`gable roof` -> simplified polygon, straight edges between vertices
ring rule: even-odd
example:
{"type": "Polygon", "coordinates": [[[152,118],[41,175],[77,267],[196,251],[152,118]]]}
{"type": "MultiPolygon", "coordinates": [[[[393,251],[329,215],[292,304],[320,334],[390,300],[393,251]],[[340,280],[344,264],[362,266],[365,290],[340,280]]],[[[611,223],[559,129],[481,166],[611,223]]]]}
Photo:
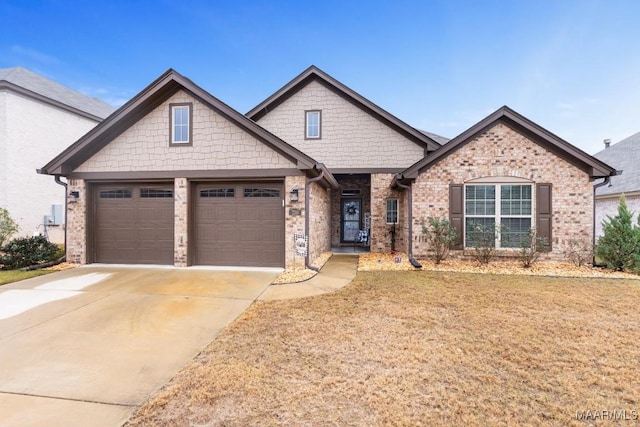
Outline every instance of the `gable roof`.
{"type": "Polygon", "coordinates": [[[349,88],[318,68],[312,65],[292,80],[247,113],[245,115],[256,122],[262,117],[292,96],[312,81],[316,81],[354,105],[397,131],[415,143],[423,147],[428,151],[434,151],[440,147],[439,143],[429,135],[414,128],[349,88]]]}
{"type": "Polygon", "coordinates": [[[450,141],[437,150],[403,171],[398,179],[414,179],[426,168],[459,149],[479,135],[499,123],[503,123],[557,155],[588,173],[592,179],[615,175],[615,169],[581,150],[506,106],[499,109],[485,118],[450,141]]]}
{"type": "Polygon", "coordinates": [[[111,106],[97,99],[89,97],[21,67],[14,67],[12,68],[0,69],[0,89],[9,89],[15,92],[38,100],[96,121],[100,121],[112,113],[116,109],[111,106]]]}
{"type": "Polygon", "coordinates": [[[640,132],[639,132],[595,154],[594,157],[613,166],[618,170],[622,170],[622,174],[611,178],[609,185],[602,186],[596,189],[596,196],[635,192],[640,191],[640,132]]]}
{"type": "Polygon", "coordinates": [[[41,169],[37,173],[53,175],[67,175],[118,136],[174,94],[180,90],[184,90],[268,146],[292,161],[302,170],[310,170],[315,168],[317,162],[313,159],[280,139],[234,109],[224,103],[172,69],[169,69],[143,90],[114,113],[65,150],[41,169]]]}

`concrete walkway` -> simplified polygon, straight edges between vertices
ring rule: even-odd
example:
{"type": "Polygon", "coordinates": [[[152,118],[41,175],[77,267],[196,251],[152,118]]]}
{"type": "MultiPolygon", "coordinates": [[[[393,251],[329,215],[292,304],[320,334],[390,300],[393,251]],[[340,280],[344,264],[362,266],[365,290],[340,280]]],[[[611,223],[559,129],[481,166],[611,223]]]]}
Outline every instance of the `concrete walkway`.
{"type": "Polygon", "coordinates": [[[351,282],[356,275],[358,262],[358,254],[334,254],[327,262],[316,276],[306,281],[292,284],[274,285],[270,285],[258,298],[258,300],[280,300],[301,298],[318,295],[335,291],[342,288],[351,282]]]}

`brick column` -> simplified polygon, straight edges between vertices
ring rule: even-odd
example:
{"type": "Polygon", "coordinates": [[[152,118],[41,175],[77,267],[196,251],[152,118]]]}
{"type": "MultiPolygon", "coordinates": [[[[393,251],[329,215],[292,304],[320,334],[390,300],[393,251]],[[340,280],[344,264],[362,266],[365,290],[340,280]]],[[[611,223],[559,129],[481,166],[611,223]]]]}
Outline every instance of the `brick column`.
{"type": "Polygon", "coordinates": [[[185,178],[176,178],[174,184],[174,204],[174,265],[180,267],[186,267],[188,264],[188,223],[189,189],[189,181],[185,178]]]}
{"type": "Polygon", "coordinates": [[[87,208],[88,198],[87,187],[85,181],[81,179],[72,179],[68,181],[67,192],[67,196],[68,200],[66,216],[67,248],[66,247],[67,262],[78,264],[86,264],[87,260],[86,252],[87,248],[87,208]],[[73,192],[78,192],[78,197],[76,198],[69,195],[73,192]]]}

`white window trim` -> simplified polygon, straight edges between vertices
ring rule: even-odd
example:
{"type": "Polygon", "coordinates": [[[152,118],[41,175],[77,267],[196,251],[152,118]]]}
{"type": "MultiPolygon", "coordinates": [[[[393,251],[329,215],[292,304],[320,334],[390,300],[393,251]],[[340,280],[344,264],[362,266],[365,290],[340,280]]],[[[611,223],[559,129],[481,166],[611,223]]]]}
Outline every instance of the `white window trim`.
{"type": "MultiPolygon", "coordinates": [[[[508,182],[500,180],[492,182],[479,179],[472,182],[465,183],[463,191],[464,197],[464,203],[463,210],[464,214],[463,233],[463,249],[470,249],[467,245],[467,218],[487,218],[493,216],[496,229],[500,231],[501,222],[501,218],[530,218],[530,227],[534,227],[535,211],[535,185],[529,181],[519,179],[508,182]],[[501,187],[504,185],[514,185],[523,186],[527,185],[531,187],[531,215],[502,215],[500,210],[501,204],[501,187]],[[495,210],[494,215],[475,215],[467,214],[467,203],[466,190],[467,186],[490,186],[495,186],[495,210]]],[[[513,250],[519,248],[511,247],[500,247],[501,239],[500,233],[498,232],[495,239],[495,248],[498,250],[513,250]]]]}
{"type": "Polygon", "coordinates": [[[305,113],[305,139],[321,139],[322,133],[322,115],[321,110],[306,110],[305,113]],[[317,115],[318,123],[318,128],[317,135],[309,135],[310,123],[309,123],[311,115],[317,115]]]}
{"type": "Polygon", "coordinates": [[[170,145],[192,145],[192,104],[188,103],[180,103],[178,104],[170,104],[170,134],[170,145]],[[187,140],[175,140],[176,131],[175,133],[176,127],[175,119],[176,117],[175,112],[179,110],[187,110],[187,140]]]}
{"type": "Polygon", "coordinates": [[[385,218],[386,224],[398,224],[399,220],[399,199],[397,198],[387,198],[385,204],[385,218]],[[389,202],[395,202],[395,211],[396,221],[394,222],[389,222],[389,202]]]}

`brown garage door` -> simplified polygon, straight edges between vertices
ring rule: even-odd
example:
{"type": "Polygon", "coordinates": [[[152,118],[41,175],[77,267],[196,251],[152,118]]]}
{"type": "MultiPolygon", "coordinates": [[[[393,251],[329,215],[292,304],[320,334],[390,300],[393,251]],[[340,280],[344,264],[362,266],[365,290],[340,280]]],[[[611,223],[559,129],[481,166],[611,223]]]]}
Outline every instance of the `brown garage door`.
{"type": "Polygon", "coordinates": [[[243,266],[269,266],[280,267],[284,266],[284,216],[282,183],[208,183],[195,186],[194,203],[194,234],[195,264],[202,265],[243,266]]]}
{"type": "Polygon", "coordinates": [[[174,264],[174,199],[172,184],[160,185],[131,184],[133,185],[101,185],[96,187],[94,193],[94,254],[95,262],[106,263],[147,264],[174,264]]]}

